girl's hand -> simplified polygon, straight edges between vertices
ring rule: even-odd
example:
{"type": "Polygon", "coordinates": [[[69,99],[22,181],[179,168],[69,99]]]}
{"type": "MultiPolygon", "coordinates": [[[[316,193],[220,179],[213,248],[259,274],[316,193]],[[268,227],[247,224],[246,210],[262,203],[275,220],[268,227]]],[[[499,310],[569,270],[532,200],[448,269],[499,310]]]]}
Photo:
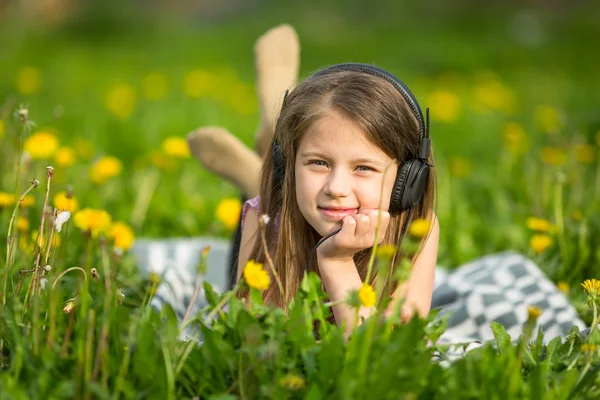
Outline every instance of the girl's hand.
{"type": "MultiPolygon", "coordinates": [[[[378,222],[379,210],[362,210],[357,214],[343,218],[341,231],[328,239],[318,247],[317,252],[318,259],[324,259],[344,261],[352,260],[355,253],[375,245],[375,234],[378,222]]],[[[390,214],[386,211],[382,211],[379,231],[378,244],[384,240],[386,231],[390,220],[390,214]]]]}

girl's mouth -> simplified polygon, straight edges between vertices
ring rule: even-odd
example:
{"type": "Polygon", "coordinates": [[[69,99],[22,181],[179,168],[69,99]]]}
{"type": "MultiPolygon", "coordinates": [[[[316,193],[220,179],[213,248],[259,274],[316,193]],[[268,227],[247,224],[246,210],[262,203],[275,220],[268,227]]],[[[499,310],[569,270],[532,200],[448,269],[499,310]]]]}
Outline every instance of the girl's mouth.
{"type": "Polygon", "coordinates": [[[320,213],[327,218],[333,220],[340,220],[349,215],[353,215],[358,212],[358,208],[326,208],[318,207],[320,213]]]}

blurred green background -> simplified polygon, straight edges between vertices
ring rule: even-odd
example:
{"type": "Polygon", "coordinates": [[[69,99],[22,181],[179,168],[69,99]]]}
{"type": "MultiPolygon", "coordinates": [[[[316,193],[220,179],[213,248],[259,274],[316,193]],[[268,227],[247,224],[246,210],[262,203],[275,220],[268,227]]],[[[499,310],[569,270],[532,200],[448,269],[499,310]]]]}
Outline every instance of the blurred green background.
{"type": "MultiPolygon", "coordinates": [[[[0,7],[0,120],[4,121],[0,141],[0,191],[15,192],[14,167],[20,127],[14,111],[23,105],[37,125],[31,133],[47,129],[76,154],[73,166],[58,168],[52,191],[72,189],[81,207],[105,208],[114,218],[131,224],[137,236],[167,237],[201,235],[230,236],[232,224],[214,215],[221,200],[240,196],[236,188],[205,170],[192,158],[165,157],[163,141],[171,137],[183,138],[199,126],[216,125],[225,127],[252,147],[259,116],[254,79],[253,43],[263,32],[282,23],[289,23],[298,31],[301,47],[300,78],[325,65],[349,61],[373,63],[394,73],[408,84],[424,107],[430,107],[438,186],[438,212],[442,232],[439,263],[451,267],[488,253],[512,248],[534,258],[555,281],[564,280],[572,284],[593,275],[597,264],[598,212],[597,196],[600,189],[597,154],[600,141],[600,85],[596,48],[600,37],[599,2],[529,1],[326,1],[278,2],[270,0],[174,1],[91,1],[47,0],[27,2],[9,2],[0,7]],[[89,168],[101,156],[114,156],[123,163],[118,175],[101,184],[90,181],[89,168]],[[527,218],[542,218],[554,229],[531,228],[527,218]],[[547,241],[535,242],[534,235],[546,236],[547,241]]],[[[43,178],[45,166],[56,161],[34,160],[26,178],[43,178]]],[[[37,204],[43,204],[43,190],[35,193],[37,204]]]]}

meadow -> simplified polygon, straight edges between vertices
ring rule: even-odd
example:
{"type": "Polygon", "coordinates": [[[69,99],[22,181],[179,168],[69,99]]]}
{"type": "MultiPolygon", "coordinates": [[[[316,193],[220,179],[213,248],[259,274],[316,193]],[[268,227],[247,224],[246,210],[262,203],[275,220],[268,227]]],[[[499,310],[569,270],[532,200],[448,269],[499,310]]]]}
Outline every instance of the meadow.
{"type": "MultiPolygon", "coordinates": [[[[323,323],[324,346],[315,345],[311,325],[329,311],[314,277],[306,281],[289,318],[265,308],[253,287],[254,312],[248,312],[236,300],[212,294],[210,310],[190,320],[202,331],[205,346],[198,348],[177,340],[180,331],[172,311],[157,312],[147,305],[160,278],[140,276],[127,252],[136,237],[232,236],[241,207],[238,189],[202,168],[191,156],[184,137],[199,126],[222,125],[252,147],[259,113],[255,90],[252,47],[255,39],[271,26],[289,21],[300,34],[302,78],[323,65],[346,61],[371,62],[390,70],[412,88],[423,107],[430,107],[438,193],[436,210],[441,226],[439,264],[452,269],[485,254],[512,249],[527,255],[565,292],[588,325],[597,320],[598,281],[583,281],[598,277],[600,195],[600,118],[594,105],[600,100],[600,80],[589,48],[599,36],[589,9],[571,9],[568,16],[552,13],[527,14],[505,6],[474,19],[475,12],[460,8],[453,18],[434,17],[428,24],[404,16],[399,22],[384,14],[337,13],[333,5],[315,13],[310,6],[297,5],[281,22],[282,10],[257,12],[219,22],[171,21],[114,26],[92,21],[51,29],[16,20],[2,22],[0,49],[0,220],[2,289],[0,388],[14,398],[98,397],[181,398],[226,393],[244,398],[253,392],[268,397],[366,396],[368,386],[421,397],[455,394],[476,397],[492,393],[531,398],[544,391],[550,399],[597,392],[597,330],[586,339],[573,334],[565,344],[542,345],[525,326],[523,340],[514,347],[496,326],[498,351],[488,348],[447,368],[428,362],[433,352],[448,349],[427,347],[422,337],[435,338],[437,330],[417,319],[397,328],[391,321],[376,331],[377,319],[365,324],[347,344],[338,329],[323,323]],[[406,368],[410,358],[400,350],[416,343],[415,357],[423,368],[406,368]],[[61,216],[54,208],[72,213],[61,229],[53,222],[61,216]],[[365,368],[376,360],[379,376],[370,376],[365,368]],[[405,384],[391,388],[385,383],[400,377],[405,384]],[[287,337],[282,333],[299,325],[298,334],[287,337]],[[474,369],[480,361],[490,366],[484,372],[474,369]],[[393,364],[400,375],[384,376],[393,364]],[[218,312],[228,299],[231,313],[218,312]],[[501,375],[512,367],[516,373],[501,375]]],[[[406,9],[423,16],[422,5],[406,9]]]]}

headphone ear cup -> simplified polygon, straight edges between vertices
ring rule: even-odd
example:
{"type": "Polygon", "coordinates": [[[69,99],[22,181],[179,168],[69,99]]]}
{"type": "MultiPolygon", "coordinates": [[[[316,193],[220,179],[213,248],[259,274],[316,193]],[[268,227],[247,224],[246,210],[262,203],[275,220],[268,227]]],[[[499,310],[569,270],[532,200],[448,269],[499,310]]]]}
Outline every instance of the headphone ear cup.
{"type": "Polygon", "coordinates": [[[389,210],[390,214],[394,215],[398,215],[403,210],[402,205],[402,201],[405,185],[406,180],[409,170],[411,166],[412,160],[411,160],[398,167],[397,175],[394,186],[392,190],[390,203],[389,210]]]}
{"type": "Polygon", "coordinates": [[[427,187],[430,167],[428,163],[422,161],[417,159],[413,159],[408,161],[399,168],[395,185],[392,191],[392,196],[390,204],[390,213],[396,215],[406,209],[411,208],[419,204],[427,187]]]}
{"type": "Polygon", "coordinates": [[[273,188],[277,188],[282,185],[285,173],[285,158],[282,150],[277,142],[274,142],[272,147],[273,167],[273,188]]]}

